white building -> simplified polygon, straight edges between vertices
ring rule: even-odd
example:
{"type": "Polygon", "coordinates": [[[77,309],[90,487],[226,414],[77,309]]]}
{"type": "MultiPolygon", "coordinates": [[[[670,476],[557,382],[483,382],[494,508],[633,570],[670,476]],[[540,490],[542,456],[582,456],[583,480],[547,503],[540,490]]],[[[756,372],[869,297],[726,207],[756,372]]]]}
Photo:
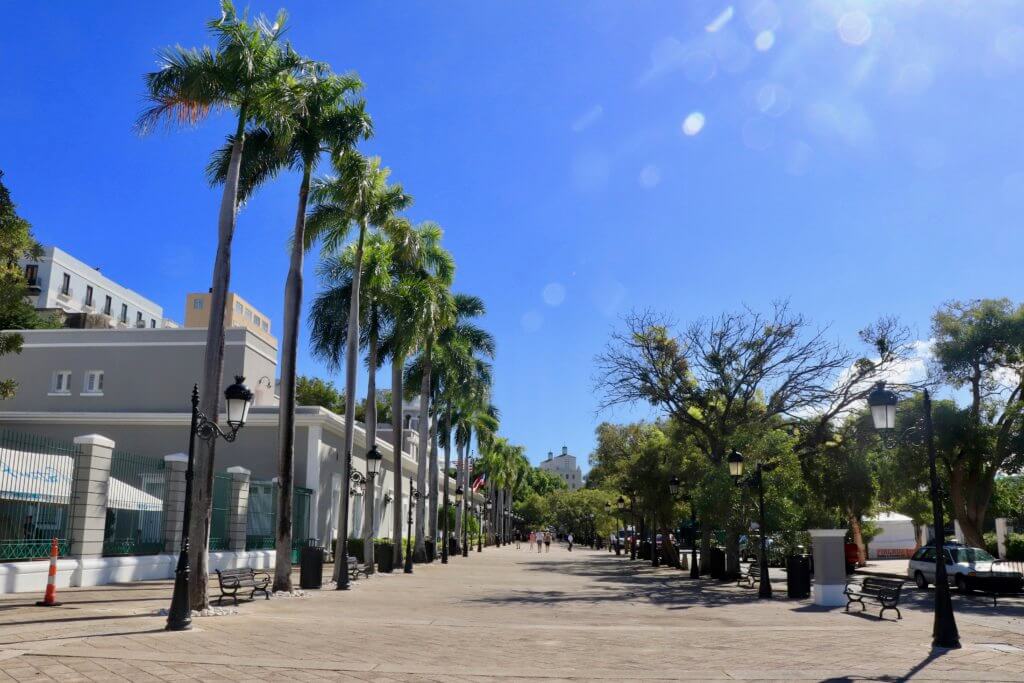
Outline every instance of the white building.
{"type": "Polygon", "coordinates": [[[553,473],[565,482],[571,492],[584,486],[584,481],[581,470],[577,463],[576,457],[569,454],[566,446],[563,445],[561,455],[555,456],[549,452],[546,460],[539,465],[539,469],[553,473]]]}
{"type": "Polygon", "coordinates": [[[22,259],[20,263],[28,283],[30,300],[36,309],[62,312],[66,317],[84,314],[90,318],[89,324],[74,325],[80,327],[138,328],[160,328],[164,326],[163,309],[154,302],[102,275],[98,269],[91,267],[55,246],[46,246],[40,259],[22,259]]]}

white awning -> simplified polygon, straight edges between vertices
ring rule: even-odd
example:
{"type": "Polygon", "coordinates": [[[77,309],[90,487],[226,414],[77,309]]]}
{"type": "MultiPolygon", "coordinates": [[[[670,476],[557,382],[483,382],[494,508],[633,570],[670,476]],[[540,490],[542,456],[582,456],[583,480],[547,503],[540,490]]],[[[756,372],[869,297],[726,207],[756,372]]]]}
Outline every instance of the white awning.
{"type": "MultiPolygon", "coordinates": [[[[0,451],[0,499],[57,504],[65,504],[69,502],[73,478],[74,465],[73,456],[60,455],[4,449],[0,451]]],[[[108,488],[108,507],[125,510],[160,511],[163,507],[162,499],[111,476],[108,488]]]]}

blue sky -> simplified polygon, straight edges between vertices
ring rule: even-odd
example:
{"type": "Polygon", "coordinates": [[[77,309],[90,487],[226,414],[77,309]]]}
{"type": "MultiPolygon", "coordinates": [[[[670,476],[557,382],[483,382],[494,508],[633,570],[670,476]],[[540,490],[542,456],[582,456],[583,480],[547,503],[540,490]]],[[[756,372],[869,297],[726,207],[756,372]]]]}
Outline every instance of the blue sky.
{"type": "MultiPolygon", "coordinates": [[[[458,263],[456,289],[484,297],[498,345],[495,394],[505,436],[526,446],[535,463],[564,444],[585,460],[597,421],[648,415],[644,408],[596,415],[592,362],[621,313],[650,306],[685,321],[746,305],[761,309],[780,297],[853,346],[857,330],[880,315],[898,314],[924,339],[932,310],[947,299],[1022,295],[1024,152],[1019,114],[1024,110],[1024,5],[1002,1],[636,2],[538,2],[290,2],[290,38],[299,51],[360,75],[377,133],[363,150],[380,156],[415,199],[410,217],[439,221],[458,263]]],[[[209,287],[219,191],[208,187],[202,174],[209,155],[232,126],[217,116],[194,129],[137,137],[131,127],[142,105],[142,79],[160,46],[205,44],[204,22],[217,12],[214,2],[112,3],[6,3],[6,37],[0,45],[0,170],[41,242],[54,243],[163,305],[168,316],[181,320],[185,293],[209,287]]],[[[262,190],[239,216],[231,286],[279,323],[298,178],[286,175],[262,190]]],[[[302,373],[329,376],[307,353],[305,326],[299,367],[302,373]]],[[[252,2],[251,11],[275,13],[279,3],[252,2]]],[[[307,299],[319,287],[309,265],[307,299]]]]}

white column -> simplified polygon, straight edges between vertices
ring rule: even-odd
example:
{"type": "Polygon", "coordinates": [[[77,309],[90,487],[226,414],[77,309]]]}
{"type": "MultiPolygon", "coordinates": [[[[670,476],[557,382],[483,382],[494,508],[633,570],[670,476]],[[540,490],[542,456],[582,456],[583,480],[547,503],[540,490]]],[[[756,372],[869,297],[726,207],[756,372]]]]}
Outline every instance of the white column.
{"type": "Polygon", "coordinates": [[[995,518],[995,530],[997,542],[997,551],[999,559],[1005,559],[1007,554],[1007,536],[1009,531],[1007,518],[1001,518],[995,518]]]}
{"type": "Polygon", "coordinates": [[[228,540],[228,549],[237,552],[245,551],[246,547],[248,501],[251,471],[241,466],[234,466],[226,469],[232,478],[229,499],[228,540]]]}
{"type": "Polygon", "coordinates": [[[827,606],[841,606],[847,603],[843,593],[847,580],[845,566],[844,542],[846,534],[846,529],[810,529],[809,533],[812,539],[812,548],[814,563],[814,584],[812,588],[813,602],[818,605],[827,606]]]}
{"type": "Polygon", "coordinates": [[[112,451],[116,442],[97,434],[74,437],[74,442],[79,448],[79,454],[75,457],[70,510],[70,555],[79,559],[102,557],[112,451]]]}
{"type": "MultiPolygon", "coordinates": [[[[318,516],[321,487],[320,477],[321,461],[321,449],[322,427],[318,425],[310,425],[308,429],[307,452],[305,480],[303,486],[312,490],[309,506],[309,535],[318,538],[329,548],[332,537],[328,528],[320,529],[318,516]]],[[[331,515],[336,514],[332,510],[331,515]]]]}
{"type": "Polygon", "coordinates": [[[186,474],[188,455],[181,453],[164,456],[165,468],[165,489],[163,533],[164,539],[164,553],[177,554],[180,550],[185,503],[186,474]]]}

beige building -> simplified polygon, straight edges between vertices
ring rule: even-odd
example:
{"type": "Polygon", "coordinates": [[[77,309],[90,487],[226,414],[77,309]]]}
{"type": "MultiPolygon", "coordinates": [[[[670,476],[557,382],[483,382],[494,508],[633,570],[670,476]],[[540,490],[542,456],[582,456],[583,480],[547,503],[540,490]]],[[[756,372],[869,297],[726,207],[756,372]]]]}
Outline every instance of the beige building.
{"type": "MultiPolygon", "coordinates": [[[[276,347],[276,340],[271,333],[271,323],[270,319],[237,294],[228,292],[225,307],[225,327],[245,328],[257,334],[260,338],[272,342],[276,347]]],[[[184,328],[205,328],[209,326],[211,293],[189,293],[186,298],[184,328]]]]}

